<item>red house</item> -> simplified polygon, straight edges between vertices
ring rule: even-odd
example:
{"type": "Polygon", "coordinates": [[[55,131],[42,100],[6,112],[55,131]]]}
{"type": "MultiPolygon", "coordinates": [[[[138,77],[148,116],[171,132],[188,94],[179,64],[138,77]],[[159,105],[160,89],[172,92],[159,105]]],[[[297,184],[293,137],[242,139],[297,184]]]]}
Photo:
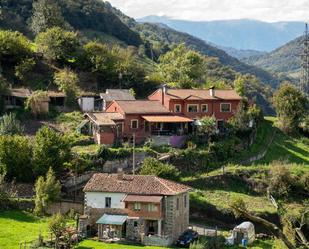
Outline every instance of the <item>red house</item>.
{"type": "Polygon", "coordinates": [[[150,138],[158,145],[165,144],[169,144],[173,146],[180,146],[185,140],[185,135],[190,134],[194,128],[194,121],[206,116],[214,116],[217,120],[219,128],[229,119],[233,116],[237,109],[237,107],[242,98],[233,90],[216,90],[212,88],[208,90],[194,89],[168,89],[164,87],[156,91],[147,98],[150,100],[114,100],[107,106],[105,112],[86,114],[90,122],[90,130],[98,144],[106,144],[111,145],[118,141],[121,142],[131,141],[134,136],[137,144],[145,141],[150,138]]]}
{"type": "Polygon", "coordinates": [[[114,144],[117,140],[123,142],[132,140],[134,135],[136,143],[140,143],[144,141],[148,138],[156,139],[156,144],[162,144],[171,143],[170,138],[177,144],[183,137],[186,134],[191,130],[193,120],[187,117],[180,115],[175,115],[172,113],[158,101],[144,100],[129,100],[125,101],[114,101],[106,108],[106,112],[102,113],[98,113],[86,114],[91,124],[91,130],[97,143],[102,144],[114,144]]]}
{"type": "Polygon", "coordinates": [[[154,100],[161,101],[159,102],[173,113],[179,115],[183,115],[189,118],[196,120],[201,118],[205,116],[213,116],[216,118],[219,127],[234,115],[237,109],[239,103],[242,99],[236,92],[235,90],[216,90],[214,87],[208,90],[200,89],[169,89],[165,87],[159,89],[153,93],[147,98],[150,100],[154,100]]]}

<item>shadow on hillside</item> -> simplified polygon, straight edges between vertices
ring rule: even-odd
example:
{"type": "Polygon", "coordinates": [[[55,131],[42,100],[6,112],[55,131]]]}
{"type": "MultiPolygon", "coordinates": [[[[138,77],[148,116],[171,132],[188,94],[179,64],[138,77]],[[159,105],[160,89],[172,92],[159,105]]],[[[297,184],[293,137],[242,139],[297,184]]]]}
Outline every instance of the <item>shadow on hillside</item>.
{"type": "Polygon", "coordinates": [[[36,222],[40,219],[36,217],[29,213],[28,213],[21,211],[5,211],[1,213],[0,214],[0,218],[2,218],[14,220],[19,222],[23,222],[32,223],[36,222]]]}
{"type": "Polygon", "coordinates": [[[242,177],[228,173],[224,174],[226,175],[219,175],[200,178],[197,178],[186,182],[186,184],[193,187],[194,188],[202,190],[215,190],[232,191],[238,193],[254,195],[258,195],[258,193],[254,191],[249,182],[245,181],[242,177]]]}

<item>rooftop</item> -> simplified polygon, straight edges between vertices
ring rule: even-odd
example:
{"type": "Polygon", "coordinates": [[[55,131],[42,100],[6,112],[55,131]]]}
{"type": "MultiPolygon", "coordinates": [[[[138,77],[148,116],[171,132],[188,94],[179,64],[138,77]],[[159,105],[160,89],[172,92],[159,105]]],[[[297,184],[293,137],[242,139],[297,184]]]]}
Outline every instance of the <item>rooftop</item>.
{"type": "MultiPolygon", "coordinates": [[[[228,90],[223,90],[215,89],[214,92],[215,96],[214,97],[210,95],[210,90],[206,89],[167,89],[166,94],[167,95],[172,99],[181,99],[202,100],[212,100],[216,99],[229,100],[240,100],[243,98],[242,97],[238,95],[236,91],[232,89],[228,90]]],[[[163,89],[159,89],[160,92],[163,89]]]]}
{"type": "Polygon", "coordinates": [[[95,123],[100,126],[101,125],[115,125],[115,120],[120,120],[124,119],[123,115],[119,113],[87,113],[86,116],[87,116],[95,123]]]}
{"type": "Polygon", "coordinates": [[[105,192],[122,193],[140,195],[175,195],[187,192],[191,190],[188,186],[154,176],[146,175],[124,175],[120,180],[118,174],[110,174],[98,173],[93,175],[93,176],[86,185],[83,192],[105,192]]]}
{"type": "Polygon", "coordinates": [[[149,114],[153,113],[156,114],[163,113],[161,114],[171,113],[168,109],[161,105],[162,104],[158,101],[142,100],[136,100],[132,101],[116,101],[117,103],[125,113],[130,114],[149,114]]]}
{"type": "Polygon", "coordinates": [[[135,98],[130,92],[130,90],[126,89],[107,89],[105,93],[102,93],[100,94],[101,98],[107,101],[120,100],[135,100],[135,98]]]}

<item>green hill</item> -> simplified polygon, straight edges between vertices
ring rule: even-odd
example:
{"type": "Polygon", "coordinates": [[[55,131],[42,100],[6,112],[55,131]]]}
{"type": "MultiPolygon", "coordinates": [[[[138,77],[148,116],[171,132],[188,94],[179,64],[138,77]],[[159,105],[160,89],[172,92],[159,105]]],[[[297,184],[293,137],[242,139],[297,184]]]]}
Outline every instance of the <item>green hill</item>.
{"type": "MultiPolygon", "coordinates": [[[[112,36],[124,42],[129,45],[138,46],[142,43],[142,41],[139,35],[128,27],[112,12],[110,10],[105,2],[97,0],[57,0],[62,12],[63,17],[68,24],[72,28],[81,32],[86,31],[92,31],[97,33],[97,36],[106,35],[112,36]]],[[[33,8],[32,4],[34,0],[5,0],[0,2],[1,17],[0,28],[20,31],[30,37],[34,36],[30,28],[30,19],[32,15],[33,8]]]]}
{"type": "Polygon", "coordinates": [[[264,69],[272,72],[285,74],[295,79],[299,79],[300,63],[300,56],[302,49],[302,37],[298,37],[298,38],[271,52],[260,56],[255,56],[245,59],[244,62],[264,69]]]}
{"type": "MultiPolygon", "coordinates": [[[[109,41],[111,37],[128,45],[132,45],[138,47],[143,44],[153,47],[157,45],[170,45],[184,43],[189,47],[194,49],[208,56],[218,57],[222,64],[230,67],[238,72],[254,74],[264,83],[274,85],[278,84],[278,80],[272,75],[266,71],[258,68],[254,66],[248,65],[229,55],[222,50],[208,44],[202,40],[188,34],[176,31],[167,27],[163,27],[160,25],[146,23],[142,24],[138,23],[133,19],[125,15],[120,11],[112,7],[109,3],[98,0],[57,0],[64,18],[69,27],[83,34],[86,38],[104,40],[107,36],[109,41]]],[[[30,19],[32,15],[33,8],[32,6],[33,0],[5,0],[0,2],[1,16],[0,28],[20,31],[31,38],[33,34],[30,28],[30,19]]]]}

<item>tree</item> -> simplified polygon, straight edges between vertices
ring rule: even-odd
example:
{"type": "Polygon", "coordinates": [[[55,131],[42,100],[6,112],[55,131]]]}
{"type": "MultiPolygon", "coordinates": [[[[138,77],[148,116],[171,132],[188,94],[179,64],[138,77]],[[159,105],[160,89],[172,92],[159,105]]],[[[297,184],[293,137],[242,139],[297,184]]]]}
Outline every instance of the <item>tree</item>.
{"type": "Polygon", "coordinates": [[[242,101],[241,101],[237,108],[237,110],[235,114],[229,121],[229,122],[232,126],[236,132],[245,133],[250,129],[249,124],[250,118],[247,111],[248,111],[248,106],[246,102],[242,101]]]}
{"type": "Polygon", "coordinates": [[[66,230],[66,221],[64,217],[59,213],[54,215],[49,219],[48,226],[48,227],[50,231],[55,237],[55,248],[59,248],[58,246],[60,238],[65,232],[66,230]]]}
{"type": "Polygon", "coordinates": [[[143,175],[154,175],[159,177],[168,179],[177,180],[179,177],[180,173],[178,169],[174,166],[169,164],[165,164],[153,158],[148,157],[148,158],[145,159],[141,168],[140,174],[143,175]]]}
{"type": "Polygon", "coordinates": [[[200,54],[192,50],[187,49],[184,44],[180,44],[172,50],[161,56],[160,55],[157,74],[159,74],[163,82],[167,83],[168,85],[180,88],[191,88],[202,83],[205,83],[205,58],[200,54]]]}
{"type": "Polygon", "coordinates": [[[271,165],[270,172],[269,186],[268,189],[270,193],[277,197],[282,197],[287,196],[291,188],[292,184],[294,180],[289,169],[288,170],[287,166],[284,166],[282,162],[278,161],[279,162],[275,162],[271,165]]]}
{"type": "Polygon", "coordinates": [[[217,126],[215,117],[211,116],[212,117],[205,116],[199,120],[200,124],[198,127],[199,132],[206,134],[209,136],[211,136],[215,134],[217,130],[217,126]]]}
{"type": "Polygon", "coordinates": [[[35,197],[35,208],[34,210],[35,214],[39,215],[43,215],[46,207],[48,207],[49,204],[59,200],[61,192],[61,187],[60,183],[56,178],[54,172],[50,167],[45,178],[42,176],[39,177],[36,182],[35,187],[36,196],[35,197]]]}
{"type": "Polygon", "coordinates": [[[25,81],[29,76],[31,72],[35,66],[36,64],[36,60],[35,62],[34,58],[25,58],[27,59],[23,59],[19,64],[15,66],[15,76],[20,80],[25,81]]]}
{"type": "Polygon", "coordinates": [[[6,31],[0,31],[0,62],[4,65],[8,64],[12,65],[16,65],[23,59],[31,56],[32,54],[30,41],[22,34],[18,32],[6,31]]]}
{"type": "Polygon", "coordinates": [[[19,120],[16,118],[16,114],[12,113],[8,113],[10,114],[5,114],[0,121],[0,135],[20,135],[24,132],[24,128],[21,124],[19,120]]]}
{"type": "Polygon", "coordinates": [[[76,103],[76,99],[79,91],[78,82],[78,77],[76,73],[67,68],[64,69],[59,71],[54,74],[54,81],[57,86],[58,86],[59,90],[64,92],[66,95],[66,104],[70,106],[74,106],[76,103]]]}
{"type": "Polygon", "coordinates": [[[62,15],[61,10],[57,3],[57,1],[53,0],[37,0],[33,1],[33,14],[31,18],[31,28],[34,33],[37,34],[44,32],[49,28],[56,27],[63,27],[65,23],[64,19],[62,15]]]}
{"type": "Polygon", "coordinates": [[[50,128],[46,127],[43,127],[36,133],[34,146],[33,151],[33,156],[34,170],[35,174],[39,176],[41,175],[45,175],[50,167],[54,170],[57,175],[62,171],[64,163],[69,160],[70,156],[70,151],[68,143],[63,137],[63,136],[50,128]]]}
{"type": "Polygon", "coordinates": [[[77,54],[79,47],[79,40],[75,32],[66,31],[58,27],[55,27],[48,29],[44,32],[37,34],[35,41],[37,45],[37,50],[42,53],[45,58],[50,61],[59,63],[60,65],[69,64],[75,61],[78,54],[77,54]]]}
{"type": "Polygon", "coordinates": [[[32,155],[32,148],[29,140],[27,137],[13,136],[0,136],[0,174],[6,174],[6,178],[9,180],[15,179],[20,182],[29,182],[33,180],[33,175],[31,159],[32,155]]]}
{"type": "Polygon", "coordinates": [[[296,131],[302,119],[305,115],[308,108],[308,98],[299,90],[294,86],[289,83],[285,83],[280,85],[279,89],[275,92],[273,99],[273,103],[277,113],[278,119],[278,125],[284,132],[289,133],[296,131]]]}

